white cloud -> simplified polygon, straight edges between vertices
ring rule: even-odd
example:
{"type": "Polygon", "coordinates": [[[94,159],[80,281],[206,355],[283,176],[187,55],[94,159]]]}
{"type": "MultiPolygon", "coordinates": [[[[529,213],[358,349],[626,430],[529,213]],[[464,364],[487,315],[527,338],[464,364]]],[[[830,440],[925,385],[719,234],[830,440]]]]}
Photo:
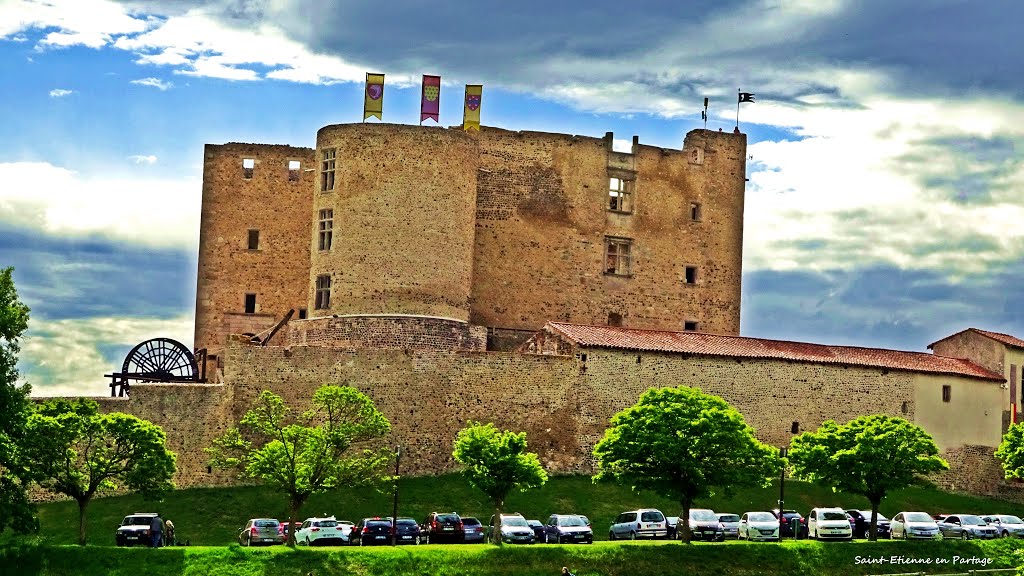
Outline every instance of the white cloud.
{"type": "Polygon", "coordinates": [[[148,78],[138,79],[130,81],[131,84],[153,87],[158,89],[161,91],[165,91],[172,87],[173,83],[164,81],[154,77],[146,77],[148,78]]]}
{"type": "Polygon", "coordinates": [[[189,314],[169,319],[147,318],[100,318],[49,320],[33,320],[28,331],[21,342],[21,381],[31,383],[33,396],[54,396],[75,395],[98,396],[109,395],[109,380],[102,376],[120,369],[121,358],[114,365],[103,357],[100,348],[104,346],[133,346],[150,338],[165,337],[176,339],[191,350],[194,324],[193,316],[189,314]]]}
{"type": "Polygon", "coordinates": [[[192,248],[198,246],[201,193],[201,181],[191,178],[176,180],[137,179],[113,175],[99,178],[85,178],[71,170],[46,163],[0,163],[0,180],[5,184],[0,189],[0,218],[39,229],[47,233],[76,234],[93,234],[155,246],[175,246],[192,248]]]}
{"type": "Polygon", "coordinates": [[[136,164],[144,164],[151,165],[156,163],[158,159],[156,155],[133,155],[128,158],[136,164]]]}
{"type": "Polygon", "coordinates": [[[52,98],[59,98],[73,94],[74,92],[73,90],[63,89],[54,89],[49,92],[49,96],[52,98]]]}
{"type": "Polygon", "coordinates": [[[142,32],[148,27],[148,21],[130,15],[126,8],[115,3],[104,0],[10,0],[0,3],[0,38],[17,37],[20,33],[33,28],[37,29],[58,28],[48,34],[37,45],[37,49],[58,48],[79,45],[95,48],[100,48],[110,43],[116,35],[142,32]]]}

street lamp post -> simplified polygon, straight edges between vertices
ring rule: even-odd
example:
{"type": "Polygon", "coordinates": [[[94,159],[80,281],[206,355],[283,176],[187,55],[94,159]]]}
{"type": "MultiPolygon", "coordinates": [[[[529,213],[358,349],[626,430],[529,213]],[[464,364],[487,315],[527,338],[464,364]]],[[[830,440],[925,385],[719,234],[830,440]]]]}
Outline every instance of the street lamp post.
{"type": "MultiPolygon", "coordinates": [[[[782,540],[783,525],[785,521],[784,510],[784,492],[785,470],[785,466],[783,466],[780,475],[780,494],[778,502],[779,510],[779,540],[780,544],[782,540]]],[[[780,449],[780,456],[785,459],[788,449],[784,447],[780,449]]]]}
{"type": "Polygon", "coordinates": [[[397,544],[397,526],[398,514],[399,492],[398,482],[399,480],[399,468],[401,453],[401,446],[397,446],[396,451],[395,480],[393,498],[393,509],[392,524],[391,545],[394,546],[397,544]]]}

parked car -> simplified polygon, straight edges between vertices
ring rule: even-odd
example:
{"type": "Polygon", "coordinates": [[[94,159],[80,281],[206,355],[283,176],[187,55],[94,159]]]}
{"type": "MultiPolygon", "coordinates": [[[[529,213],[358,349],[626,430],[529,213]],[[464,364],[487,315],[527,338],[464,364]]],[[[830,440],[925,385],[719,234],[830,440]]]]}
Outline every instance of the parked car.
{"type": "Polygon", "coordinates": [[[891,537],[894,539],[941,539],[942,535],[935,520],[925,512],[900,512],[891,519],[891,537]]]}
{"type": "Polygon", "coordinates": [[[584,543],[591,544],[593,540],[593,533],[591,527],[586,524],[582,517],[575,515],[563,515],[553,514],[548,519],[544,527],[543,541],[547,543],[584,543]]]}
{"type": "Polygon", "coordinates": [[[999,532],[995,527],[991,526],[979,517],[975,515],[965,514],[952,514],[937,523],[939,529],[945,538],[959,538],[964,540],[975,539],[994,539],[999,537],[999,532]]]}
{"type": "Polygon", "coordinates": [[[640,538],[666,538],[668,531],[666,518],[660,510],[654,509],[640,509],[635,511],[624,512],[619,515],[609,529],[609,540],[624,539],[634,540],[640,538]]]}
{"type": "Polygon", "coordinates": [[[350,531],[346,526],[340,526],[336,519],[332,516],[321,518],[309,518],[300,524],[295,537],[297,543],[309,546],[318,545],[345,544],[349,541],[350,531]]]}
{"type": "Polygon", "coordinates": [[[777,517],[770,512],[748,512],[741,515],[738,531],[738,538],[752,541],[765,540],[763,541],[779,540],[779,522],[777,517]]]}
{"type": "Polygon", "coordinates": [[[465,536],[465,531],[463,521],[456,512],[446,513],[431,512],[425,519],[421,527],[421,533],[427,542],[432,544],[445,542],[458,543],[464,542],[465,536]]]}
{"type": "MultiPolygon", "coordinates": [[[[791,521],[795,518],[799,520],[799,531],[796,537],[800,539],[808,538],[808,532],[807,519],[794,509],[785,509],[781,511],[782,517],[782,523],[780,529],[780,536],[794,538],[794,533],[791,521]]],[[[779,509],[774,509],[770,512],[778,519],[780,514],[779,509]]]]}
{"type": "Polygon", "coordinates": [[[486,537],[486,529],[478,519],[474,517],[461,517],[464,527],[464,543],[480,542],[484,542],[486,537]]]}
{"type": "Polygon", "coordinates": [[[831,539],[852,540],[853,534],[851,519],[843,509],[836,507],[829,508],[815,508],[811,510],[807,518],[808,530],[808,536],[813,539],[831,539]]]}
{"type": "Polygon", "coordinates": [[[279,520],[268,518],[257,518],[255,519],[250,519],[243,528],[239,531],[238,540],[241,545],[250,546],[257,544],[282,544],[286,541],[279,520]]]}
{"type": "MultiPolygon", "coordinates": [[[[691,509],[689,512],[689,519],[688,523],[692,538],[696,540],[719,541],[724,540],[724,535],[723,528],[716,514],[711,509],[691,509]]],[[[682,531],[677,529],[678,538],[682,538],[682,531]]]]}
{"type": "MultiPolygon", "coordinates": [[[[396,544],[420,544],[422,540],[422,533],[421,528],[414,518],[404,517],[399,517],[395,523],[396,539],[396,544]]],[[[392,519],[389,516],[388,520],[392,519]]]]}
{"type": "Polygon", "coordinates": [[[728,538],[737,539],[740,520],[740,516],[732,513],[717,513],[716,515],[722,525],[724,538],[728,538]]]}
{"type": "MultiPolygon", "coordinates": [[[[522,515],[518,514],[500,514],[500,529],[502,541],[506,543],[522,543],[531,544],[535,542],[535,533],[533,529],[522,515]]],[[[495,526],[495,517],[492,515],[489,522],[487,535],[489,536],[493,533],[495,526]]]]}
{"type": "Polygon", "coordinates": [[[287,537],[293,524],[295,530],[298,530],[301,526],[303,522],[298,521],[294,522],[284,521],[280,522],[282,534],[287,537]]]}
{"type": "Polygon", "coordinates": [[[980,517],[990,525],[996,528],[1001,537],[1005,538],[1009,537],[1024,538],[1024,522],[1019,517],[1011,515],[990,515],[980,517]]]}
{"type": "Polygon", "coordinates": [[[587,516],[583,515],[577,515],[578,517],[582,519],[587,526],[592,528],[592,524],[590,520],[587,516]]]}
{"type": "Polygon", "coordinates": [[[155,513],[136,513],[124,517],[121,523],[116,530],[115,535],[115,541],[117,546],[131,546],[135,544],[142,544],[148,546],[150,543],[150,528],[153,518],[158,515],[155,513]]]}
{"type": "Polygon", "coordinates": [[[352,532],[351,541],[353,545],[365,546],[376,545],[389,545],[393,528],[391,520],[379,517],[372,518],[365,518],[359,521],[352,532]]]}
{"type": "MultiPolygon", "coordinates": [[[[866,539],[869,535],[871,520],[871,510],[867,510],[847,509],[847,514],[854,519],[853,534],[853,538],[859,538],[866,539]]],[[[876,522],[876,532],[877,538],[890,538],[890,521],[880,513],[877,513],[876,522]]]]}
{"type": "Polygon", "coordinates": [[[678,528],[678,524],[679,516],[666,516],[667,532],[667,539],[675,539],[677,532],[678,528]]]}
{"type": "Polygon", "coordinates": [[[343,539],[343,544],[352,544],[352,539],[351,537],[356,525],[350,521],[344,520],[338,520],[336,528],[342,533],[343,539]]]}
{"type": "Polygon", "coordinates": [[[528,525],[534,530],[534,535],[535,541],[540,542],[544,540],[545,536],[545,529],[544,525],[538,520],[527,520],[528,525]]]}

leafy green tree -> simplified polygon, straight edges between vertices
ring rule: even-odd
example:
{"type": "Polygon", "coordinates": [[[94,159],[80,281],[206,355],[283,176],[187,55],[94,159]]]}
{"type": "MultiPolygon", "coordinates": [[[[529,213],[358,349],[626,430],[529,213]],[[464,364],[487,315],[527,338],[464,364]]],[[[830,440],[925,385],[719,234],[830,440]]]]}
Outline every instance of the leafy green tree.
{"type": "Polygon", "coordinates": [[[1024,423],[1017,423],[1010,426],[995,453],[995,457],[1001,462],[1006,479],[1024,479],[1024,423]]]}
{"type": "MultiPolygon", "coordinates": [[[[391,429],[385,416],[376,409],[371,399],[352,387],[325,385],[317,390],[312,399],[312,408],[296,416],[279,395],[264,390],[237,426],[229,429],[206,450],[213,466],[224,469],[235,468],[242,479],[254,479],[288,496],[289,522],[295,522],[301,508],[311,495],[337,488],[380,484],[392,480],[384,471],[393,454],[385,448],[370,450],[369,443],[383,438],[391,429]]],[[[294,530],[289,530],[288,542],[291,547],[295,544],[294,530]]]]}
{"type": "Polygon", "coordinates": [[[938,456],[938,449],[932,437],[921,428],[901,418],[878,414],[858,417],[843,425],[831,420],[824,422],[817,431],[809,431],[793,438],[788,457],[795,476],[842,492],[864,496],[871,504],[870,540],[876,540],[878,507],[889,492],[925,482],[924,475],[948,469],[948,463],[938,456]]]}
{"type": "Polygon", "coordinates": [[[34,507],[27,498],[26,487],[31,477],[30,470],[21,463],[19,457],[19,445],[24,440],[25,424],[31,409],[29,398],[30,388],[27,384],[18,386],[17,355],[20,350],[18,340],[27,329],[30,309],[19,300],[13,280],[13,268],[0,269],[0,424],[0,507],[0,533],[10,526],[15,532],[24,533],[30,532],[38,528],[34,507]]]}
{"type": "Polygon", "coordinates": [[[595,482],[610,481],[631,486],[635,491],[650,491],[679,502],[682,510],[678,526],[684,542],[690,543],[689,511],[696,500],[712,496],[718,491],[730,496],[740,486],[767,486],[782,467],[779,451],[758,441],[740,413],[719,397],[704,393],[698,389],[681,386],[651,389],[643,393],[636,404],[614,415],[611,424],[593,451],[599,473],[594,476],[595,482]]]}
{"type": "Polygon", "coordinates": [[[95,495],[123,487],[142,494],[145,499],[157,500],[174,488],[171,479],[175,471],[175,454],[167,449],[165,433],[158,425],[132,415],[121,413],[100,414],[95,401],[83,397],[72,401],[55,398],[42,404],[28,417],[23,453],[26,464],[38,473],[37,480],[43,488],[73,498],[78,504],[80,513],[79,544],[86,545],[86,514],[89,503],[95,495]]]}
{"type": "Polygon", "coordinates": [[[463,472],[470,485],[480,490],[491,499],[495,510],[495,523],[491,538],[497,544],[501,545],[501,516],[507,496],[514,490],[524,491],[545,485],[547,475],[535,453],[527,452],[526,432],[499,431],[492,422],[485,425],[470,421],[458,434],[454,443],[453,458],[463,466],[463,472]]]}

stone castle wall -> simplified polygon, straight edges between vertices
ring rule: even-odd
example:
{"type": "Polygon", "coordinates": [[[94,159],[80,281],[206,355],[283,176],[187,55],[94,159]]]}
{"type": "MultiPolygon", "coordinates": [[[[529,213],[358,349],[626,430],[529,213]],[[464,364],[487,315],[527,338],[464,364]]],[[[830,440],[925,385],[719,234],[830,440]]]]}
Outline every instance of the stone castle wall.
{"type": "Polygon", "coordinates": [[[287,344],[291,346],[330,346],[342,348],[394,349],[420,349],[482,351],[487,349],[487,329],[451,319],[421,316],[373,315],[357,315],[353,316],[325,317],[290,322],[287,331],[287,344]]]}

